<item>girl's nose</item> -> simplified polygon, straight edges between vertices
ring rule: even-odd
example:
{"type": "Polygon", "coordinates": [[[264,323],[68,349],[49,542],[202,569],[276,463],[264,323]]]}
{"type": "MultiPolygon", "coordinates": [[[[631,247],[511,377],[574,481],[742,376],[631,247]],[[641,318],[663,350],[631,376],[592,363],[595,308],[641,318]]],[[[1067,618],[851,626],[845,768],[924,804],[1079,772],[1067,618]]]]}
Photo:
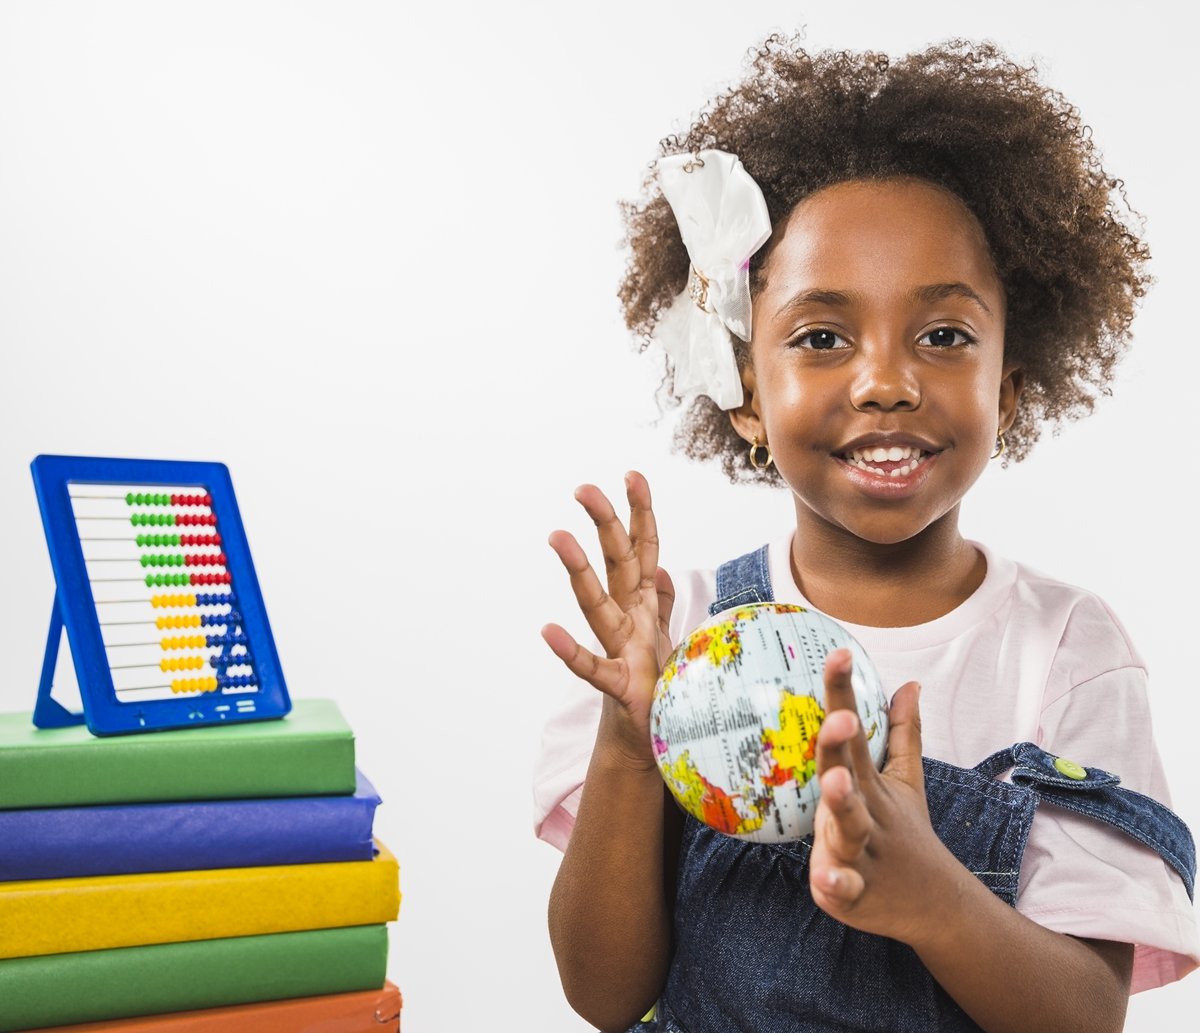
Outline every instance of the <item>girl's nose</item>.
{"type": "Polygon", "coordinates": [[[864,348],[854,364],[854,374],[851,386],[851,403],[859,411],[889,411],[897,409],[915,410],[921,402],[920,384],[910,356],[901,348],[886,345],[878,348],[864,348]]]}

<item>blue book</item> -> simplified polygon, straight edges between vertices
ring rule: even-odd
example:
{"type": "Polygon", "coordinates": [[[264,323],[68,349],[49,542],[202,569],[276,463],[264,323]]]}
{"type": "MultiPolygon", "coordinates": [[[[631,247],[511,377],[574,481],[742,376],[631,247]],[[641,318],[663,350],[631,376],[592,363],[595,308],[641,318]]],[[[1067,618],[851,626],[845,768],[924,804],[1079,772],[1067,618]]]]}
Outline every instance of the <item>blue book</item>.
{"type": "Polygon", "coordinates": [[[372,834],[374,813],[381,800],[373,786],[359,770],[353,795],[129,804],[0,810],[0,881],[32,880],[133,873],[370,860],[374,853],[372,834]]]}

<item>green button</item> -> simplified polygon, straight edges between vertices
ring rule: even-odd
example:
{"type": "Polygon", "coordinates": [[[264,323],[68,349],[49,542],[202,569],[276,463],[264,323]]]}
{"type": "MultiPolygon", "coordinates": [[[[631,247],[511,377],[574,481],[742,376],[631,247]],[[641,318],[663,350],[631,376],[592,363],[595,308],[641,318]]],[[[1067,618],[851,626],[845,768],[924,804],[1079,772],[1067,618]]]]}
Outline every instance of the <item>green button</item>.
{"type": "Polygon", "coordinates": [[[1084,780],[1087,776],[1087,772],[1083,767],[1072,761],[1060,757],[1055,759],[1054,766],[1057,771],[1066,777],[1075,780],[1084,780]]]}

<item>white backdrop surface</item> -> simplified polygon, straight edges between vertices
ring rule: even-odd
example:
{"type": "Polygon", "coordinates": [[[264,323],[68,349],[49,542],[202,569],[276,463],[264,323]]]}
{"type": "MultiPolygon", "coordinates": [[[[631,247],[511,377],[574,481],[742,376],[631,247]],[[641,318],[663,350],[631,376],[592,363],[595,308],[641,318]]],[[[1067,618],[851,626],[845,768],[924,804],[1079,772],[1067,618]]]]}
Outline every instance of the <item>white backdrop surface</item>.
{"type": "MultiPolygon", "coordinates": [[[[545,904],[559,855],[531,836],[530,774],[542,722],[562,697],[566,677],[537,634],[548,619],[584,632],[546,537],[560,525],[588,538],[570,493],[584,480],[618,493],[625,469],[643,469],[655,490],[667,569],[709,564],[769,538],[791,518],[785,495],[727,485],[718,471],[669,454],[670,422],[656,422],[654,363],[636,356],[613,296],[623,263],[617,200],[634,197],[657,142],[742,71],[745,52],[771,30],[805,28],[811,46],[904,52],[950,36],[996,39],[1075,102],[1145,220],[1157,281],[1137,318],[1135,347],[1099,410],[1007,471],[989,470],[963,506],[963,531],[1028,564],[1101,593],[1123,619],[1150,666],[1158,741],[1181,815],[1200,828],[1195,637],[1194,399],[1200,354],[1190,341],[1197,239],[1194,43],[1159,3],[779,3],[443,4],[343,2],[6,2],[0,3],[0,397],[0,710],[31,709],[54,586],[27,464],[38,452],[225,461],[230,467],[292,696],[335,698],[356,731],[359,762],[383,794],[376,829],[401,860],[404,902],[391,938],[390,974],[406,994],[404,1028],[413,1033],[494,1029],[585,1030],[563,1001],[545,931],[545,904]]],[[[1200,1007],[1200,976],[1132,1001],[1128,1031],[1189,1029],[1200,1007]]]]}

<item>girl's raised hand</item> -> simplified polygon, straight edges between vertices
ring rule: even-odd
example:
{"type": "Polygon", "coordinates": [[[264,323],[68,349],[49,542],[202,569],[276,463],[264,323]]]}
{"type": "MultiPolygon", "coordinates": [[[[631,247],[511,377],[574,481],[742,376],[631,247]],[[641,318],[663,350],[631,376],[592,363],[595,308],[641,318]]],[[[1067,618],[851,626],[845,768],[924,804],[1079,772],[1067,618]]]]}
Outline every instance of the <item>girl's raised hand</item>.
{"type": "Polygon", "coordinates": [[[851,654],[841,648],[828,655],[824,671],[826,717],[818,734],[816,760],[821,792],[814,828],[815,836],[810,862],[810,885],[814,901],[831,916],[855,928],[914,944],[939,911],[931,906],[952,870],[961,867],[932,829],[925,796],[917,683],[909,682],[896,691],[889,713],[888,759],[881,772],[875,769],[858,715],[851,680],[851,654]]]}
{"type": "Polygon", "coordinates": [[[562,627],[552,623],[542,628],[543,639],[572,672],[606,695],[598,744],[606,740],[618,749],[622,758],[638,768],[656,766],[650,743],[649,710],[655,684],[671,648],[668,627],[675,592],[668,574],[658,566],[658,538],[648,484],[643,476],[631,471],[625,480],[630,512],[628,531],[607,498],[595,485],[582,485],[574,494],[595,525],[605,563],[607,590],[589,563],[582,548],[571,534],[560,530],[552,533],[548,541],[566,568],[580,609],[607,656],[600,658],[582,646],[562,627]]]}

